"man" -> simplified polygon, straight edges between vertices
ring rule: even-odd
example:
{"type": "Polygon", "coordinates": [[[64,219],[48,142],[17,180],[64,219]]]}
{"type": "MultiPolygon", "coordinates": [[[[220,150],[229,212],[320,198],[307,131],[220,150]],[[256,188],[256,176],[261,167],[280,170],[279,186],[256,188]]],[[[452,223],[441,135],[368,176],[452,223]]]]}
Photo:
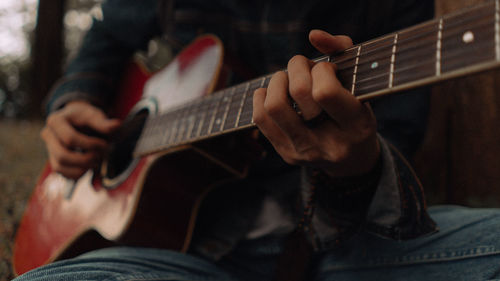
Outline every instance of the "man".
{"type": "Polygon", "coordinates": [[[78,128],[88,127],[102,134],[110,134],[120,126],[120,121],[108,118],[104,112],[112,103],[112,93],[119,76],[116,70],[125,64],[132,52],[143,47],[154,36],[161,34],[175,54],[199,33],[215,33],[225,41],[229,55],[240,58],[256,74],[271,72],[286,64],[288,70],[275,72],[266,90],[258,89],[253,96],[253,119],[263,136],[262,143],[269,154],[251,167],[248,178],[222,187],[207,197],[202,207],[190,249],[184,254],[161,249],[113,248],[91,252],[77,258],[53,264],[22,276],[19,280],[270,280],[274,278],[289,280],[290,276],[305,274],[305,280],[439,280],[465,277],[465,266],[475,266],[471,278],[479,279],[493,278],[498,271],[492,269],[498,252],[492,238],[478,239],[478,230],[494,233],[493,221],[498,221],[498,212],[443,208],[432,213],[443,231],[432,235],[437,229],[427,213],[422,190],[411,169],[390,142],[408,156],[414,152],[423,133],[427,104],[426,95],[407,95],[384,100],[370,105],[358,101],[337,79],[335,66],[328,63],[314,63],[297,53],[313,55],[313,50],[304,42],[306,38],[321,53],[334,53],[352,46],[351,38],[329,34],[347,34],[359,42],[405,27],[430,17],[433,4],[429,1],[351,1],[347,3],[334,1],[165,1],[114,0],[103,3],[103,22],[96,21],[86,38],[80,53],[54,91],[49,106],[47,125],[42,132],[54,170],[70,178],[77,178],[100,161],[107,144],[105,140],[83,134],[78,128]],[[399,240],[416,238],[405,243],[385,238],[399,240]],[[475,223],[475,228],[464,227],[475,223]]]}

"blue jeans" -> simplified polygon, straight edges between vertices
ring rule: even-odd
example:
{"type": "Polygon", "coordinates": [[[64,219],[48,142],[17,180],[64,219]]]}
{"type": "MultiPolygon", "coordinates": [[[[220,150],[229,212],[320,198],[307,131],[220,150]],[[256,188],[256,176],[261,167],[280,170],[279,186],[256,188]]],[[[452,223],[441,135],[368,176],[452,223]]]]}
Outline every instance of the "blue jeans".
{"type": "MultiPolygon", "coordinates": [[[[309,280],[476,280],[500,280],[500,209],[475,209],[453,206],[430,207],[430,213],[441,229],[438,233],[410,241],[400,242],[383,239],[367,233],[358,234],[340,247],[332,251],[314,256],[309,280]]],[[[213,263],[202,258],[166,250],[123,247],[103,249],[88,253],[74,259],[57,262],[35,270],[19,277],[14,281],[33,280],[228,280],[272,280],[276,260],[281,251],[281,239],[268,239],[242,242],[232,253],[219,262],[213,263]]]]}

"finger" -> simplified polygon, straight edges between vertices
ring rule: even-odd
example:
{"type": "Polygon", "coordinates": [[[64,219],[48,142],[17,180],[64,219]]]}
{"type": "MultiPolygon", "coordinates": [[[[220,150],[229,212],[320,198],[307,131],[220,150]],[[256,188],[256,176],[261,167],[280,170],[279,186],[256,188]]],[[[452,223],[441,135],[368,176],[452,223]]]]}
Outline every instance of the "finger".
{"type": "Polygon", "coordinates": [[[366,114],[366,108],[346,89],[340,83],[335,74],[335,67],[329,63],[323,62],[317,64],[313,67],[311,72],[313,81],[313,89],[312,91],[313,99],[320,104],[323,109],[335,120],[340,128],[347,128],[354,122],[364,114],[366,114]]]}
{"type": "Polygon", "coordinates": [[[303,56],[294,56],[288,63],[289,88],[290,96],[298,105],[304,120],[309,120],[320,114],[322,110],[320,106],[314,101],[311,94],[312,88],[312,79],[310,71],[313,64],[310,60],[303,56]]]}
{"type": "Polygon", "coordinates": [[[264,103],[264,109],[266,113],[281,129],[290,139],[294,141],[299,138],[300,138],[306,128],[301,118],[293,108],[291,107],[288,94],[288,86],[289,82],[287,73],[281,71],[274,74],[268,86],[266,97],[264,103]]]}
{"type": "Polygon", "coordinates": [[[106,148],[107,142],[101,138],[93,137],[84,134],[75,129],[71,124],[71,121],[67,120],[66,116],[63,114],[54,113],[49,116],[47,120],[47,126],[57,138],[59,142],[63,145],[68,149],[80,148],[86,150],[102,150],[106,148]]]}
{"type": "Polygon", "coordinates": [[[350,48],[353,44],[351,38],[347,36],[342,35],[338,35],[334,36],[324,31],[315,29],[317,30],[311,30],[309,34],[309,39],[312,45],[319,51],[325,54],[330,54],[350,48]]]}
{"type": "Polygon", "coordinates": [[[77,103],[72,105],[65,113],[68,120],[73,124],[80,127],[88,127],[99,132],[103,134],[108,134],[115,130],[120,126],[121,122],[119,119],[109,119],[102,110],[96,107],[92,106],[87,103],[77,103]]]}
{"type": "Polygon", "coordinates": [[[49,154],[52,159],[52,164],[58,171],[64,167],[71,167],[86,170],[95,166],[99,163],[100,158],[100,154],[94,151],[90,151],[85,153],[78,152],[69,150],[61,144],[55,134],[48,128],[44,128],[41,133],[41,137],[46,143],[49,154]]]}
{"type": "Polygon", "coordinates": [[[254,91],[253,102],[253,121],[258,127],[261,132],[275,147],[277,151],[286,149],[285,147],[289,145],[289,141],[286,135],[282,131],[267,114],[264,108],[264,105],[266,97],[266,89],[261,88],[254,91]]]}
{"type": "Polygon", "coordinates": [[[53,157],[49,157],[49,161],[51,168],[53,171],[62,175],[67,178],[71,179],[75,179],[75,180],[79,178],[89,170],[87,169],[86,169],[78,167],[64,166],[58,165],[58,164],[54,159],[53,157]]]}

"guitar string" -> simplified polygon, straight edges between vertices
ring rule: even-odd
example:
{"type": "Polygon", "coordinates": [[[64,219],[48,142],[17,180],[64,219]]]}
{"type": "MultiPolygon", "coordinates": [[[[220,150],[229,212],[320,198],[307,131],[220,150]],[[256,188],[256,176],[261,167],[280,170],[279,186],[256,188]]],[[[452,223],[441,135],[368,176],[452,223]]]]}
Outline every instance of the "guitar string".
{"type": "MultiPolygon", "coordinates": [[[[436,25],[437,19],[424,23],[417,27],[409,31],[404,30],[397,33],[405,35],[411,34],[416,37],[421,37],[437,31],[433,30],[427,31],[424,29],[436,25]]],[[[362,52],[361,56],[371,53],[378,55],[380,55],[380,50],[383,50],[393,46],[389,40],[387,44],[382,43],[381,45],[377,47],[372,49],[364,54],[362,52]]],[[[400,41],[401,43],[397,45],[399,48],[397,55],[403,54],[406,50],[403,47],[405,42],[411,41],[411,38],[405,38],[400,41]]],[[[379,39],[375,39],[362,44],[363,45],[377,44],[379,41],[395,36],[396,33],[387,35],[379,39]]],[[[478,17],[477,15],[472,13],[477,11],[481,9],[477,9],[469,11],[469,20],[465,17],[460,18],[460,22],[472,21],[470,20],[478,17]]],[[[463,28],[462,30],[458,30],[454,32],[450,32],[446,33],[445,37],[453,37],[459,34],[464,34],[463,28]]],[[[422,53],[423,46],[426,46],[427,43],[435,44],[435,40],[425,40],[423,44],[419,44],[419,52],[422,53]]],[[[482,21],[482,24],[478,24],[472,28],[477,28],[491,23],[492,22],[482,21]]],[[[370,72],[371,75],[373,75],[373,69],[369,69],[364,71],[356,75],[362,75],[366,72],[370,72]]],[[[246,82],[251,83],[256,80],[260,80],[265,79],[270,76],[265,76],[246,82]]],[[[348,65],[338,70],[340,71],[345,70],[355,65],[348,65]]],[[[217,95],[217,91],[214,95],[207,97],[210,99],[214,100],[217,95]]],[[[408,57],[405,59],[409,59],[412,57],[418,57],[419,53],[414,53],[413,56],[408,57]]],[[[411,71],[415,67],[406,67],[405,71],[411,71]]],[[[342,58],[345,60],[353,59],[357,56],[350,56],[352,57],[342,58]]],[[[248,87],[249,91],[253,91],[258,88],[248,87]]],[[[172,115],[173,111],[169,112],[161,115],[172,115]]],[[[408,50],[415,47],[411,45],[406,47],[408,50]]],[[[479,31],[480,32],[476,32],[476,35],[481,35],[481,33],[487,33],[479,31]]],[[[404,72],[399,70],[394,72],[400,74],[404,72]]],[[[454,22],[450,22],[450,24],[446,27],[453,26],[454,22]]],[[[414,65],[417,67],[422,65],[422,63],[419,63],[414,65]]],[[[360,79],[357,83],[363,83],[364,81],[360,79]]],[[[162,127],[165,128],[165,123],[161,122],[162,127]]],[[[219,91],[221,96],[225,91],[219,91]]],[[[493,12],[491,15],[494,19],[495,15],[493,12]]],[[[333,63],[341,63],[334,60],[333,63]]],[[[235,93],[235,95],[241,95],[241,93],[235,93]]],[[[466,53],[470,51],[464,51],[461,53],[466,53]]],[[[370,62],[366,62],[362,64],[367,64],[370,62]]],[[[383,69],[383,68],[379,66],[379,69],[383,69]]],[[[387,72],[381,72],[383,73],[388,74],[387,72]]],[[[157,130],[149,130],[152,131],[159,131],[157,130]]],[[[223,131],[224,129],[222,126],[221,128],[223,131]]],[[[384,82],[379,84],[385,84],[384,82]]],[[[237,85],[236,88],[241,85],[237,85]]],[[[375,86],[369,86],[372,88],[375,86]]],[[[362,87],[357,89],[363,89],[362,87]]],[[[160,118],[163,120],[166,118],[160,118]]],[[[240,124],[236,124],[237,127],[240,124]]],[[[455,56],[459,57],[460,55],[455,56]]],[[[400,56],[397,57],[400,59],[400,56]]],[[[195,104],[198,102],[194,102],[195,104]]],[[[175,143],[179,141],[173,142],[175,143]]],[[[210,132],[207,133],[210,134],[210,132]]]]}

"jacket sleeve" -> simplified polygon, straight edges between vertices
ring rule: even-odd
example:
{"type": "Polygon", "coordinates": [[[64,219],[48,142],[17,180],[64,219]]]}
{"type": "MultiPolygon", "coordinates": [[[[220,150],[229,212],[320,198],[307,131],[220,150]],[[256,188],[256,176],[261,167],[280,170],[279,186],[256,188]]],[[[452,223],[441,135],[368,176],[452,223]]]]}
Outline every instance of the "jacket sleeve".
{"type": "Polygon", "coordinates": [[[102,5],[103,16],[102,20],[94,19],[92,27],[85,36],[81,47],[77,55],[68,66],[63,77],[55,84],[47,102],[46,109],[49,113],[61,107],[70,100],[85,99],[105,109],[114,98],[114,90],[120,80],[121,71],[130,60],[133,53],[140,49],[145,49],[149,40],[160,33],[156,15],[156,0],[107,0],[102,5]]]}
{"type": "Polygon", "coordinates": [[[402,240],[414,238],[437,231],[437,227],[433,220],[429,217],[422,187],[417,177],[409,164],[397,149],[379,136],[381,147],[381,156],[378,163],[372,172],[359,177],[335,179],[321,178],[309,171],[308,180],[304,186],[306,198],[313,196],[313,206],[314,210],[310,211],[308,206],[304,207],[311,214],[310,224],[306,226],[306,231],[309,235],[309,239],[316,250],[328,249],[334,247],[357,232],[366,231],[389,239],[402,240]]]}

